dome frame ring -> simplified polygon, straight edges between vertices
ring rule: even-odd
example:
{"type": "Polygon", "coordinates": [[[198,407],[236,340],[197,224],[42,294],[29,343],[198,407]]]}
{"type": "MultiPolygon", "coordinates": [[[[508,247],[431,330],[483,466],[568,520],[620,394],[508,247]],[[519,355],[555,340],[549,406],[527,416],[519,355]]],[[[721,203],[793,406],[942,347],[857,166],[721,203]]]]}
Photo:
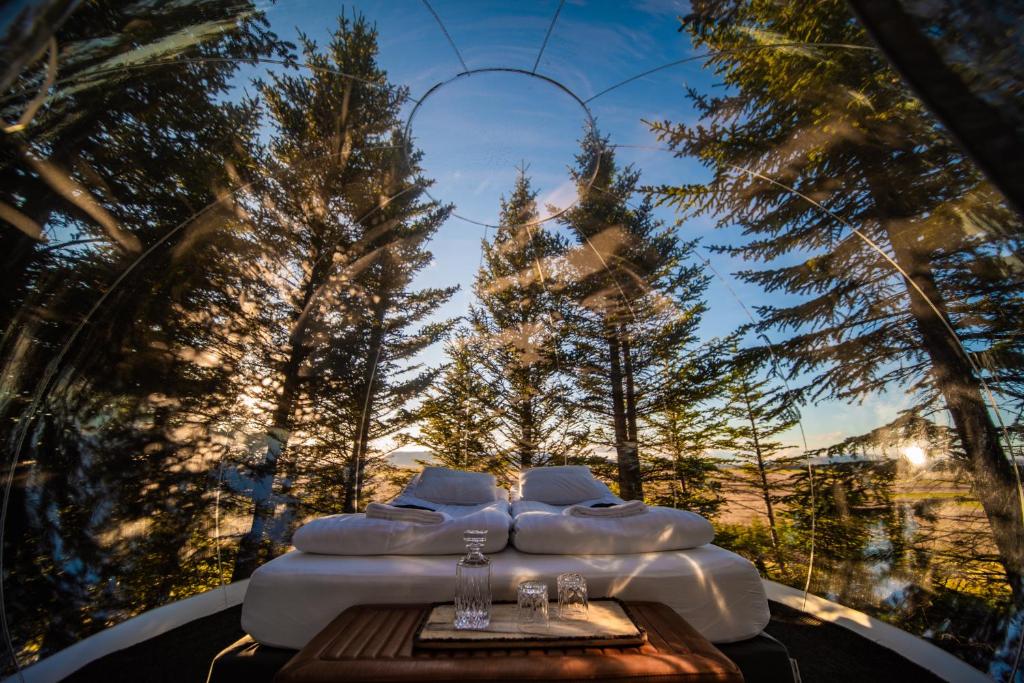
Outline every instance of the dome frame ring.
{"type": "MultiPolygon", "coordinates": [[[[571,98],[584,113],[586,125],[591,129],[596,129],[596,120],[587,102],[566,85],[554,78],[521,68],[495,66],[497,67],[483,67],[465,70],[445,80],[439,81],[429,88],[419,98],[411,98],[415,104],[406,119],[404,130],[405,144],[402,145],[402,153],[407,163],[411,164],[410,156],[413,122],[420,109],[429,98],[445,87],[464,78],[479,74],[499,73],[514,74],[536,79],[552,87],[571,98]]],[[[581,201],[582,193],[578,193],[575,199],[559,211],[538,220],[521,223],[505,227],[513,228],[538,226],[544,223],[558,218],[576,206],[581,201]]],[[[468,223],[486,228],[498,229],[503,226],[470,218],[453,210],[451,216],[468,223]]],[[[601,167],[601,154],[598,154],[592,172],[582,188],[584,192],[589,192],[597,177],[601,167]]],[[[429,187],[423,184],[423,191],[430,199],[440,204],[445,203],[430,192],[429,187]]]]}

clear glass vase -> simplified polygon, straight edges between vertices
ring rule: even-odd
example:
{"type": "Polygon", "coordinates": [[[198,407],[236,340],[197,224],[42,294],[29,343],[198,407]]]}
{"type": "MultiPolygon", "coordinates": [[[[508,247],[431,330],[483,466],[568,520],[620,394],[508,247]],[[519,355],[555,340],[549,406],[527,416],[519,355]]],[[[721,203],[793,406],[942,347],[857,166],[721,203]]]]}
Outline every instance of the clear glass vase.
{"type": "Polygon", "coordinates": [[[487,530],[467,530],[463,537],[466,543],[467,553],[458,563],[456,573],[455,602],[455,612],[454,625],[456,629],[479,630],[487,628],[490,622],[491,594],[490,580],[491,576],[490,560],[482,554],[482,550],[486,542],[487,530]]]}

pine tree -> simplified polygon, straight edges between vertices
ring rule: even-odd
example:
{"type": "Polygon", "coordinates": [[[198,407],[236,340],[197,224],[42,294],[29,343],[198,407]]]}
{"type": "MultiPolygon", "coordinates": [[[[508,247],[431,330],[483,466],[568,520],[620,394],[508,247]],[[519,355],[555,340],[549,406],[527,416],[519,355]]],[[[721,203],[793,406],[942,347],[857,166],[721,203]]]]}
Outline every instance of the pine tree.
{"type": "MultiPolygon", "coordinates": [[[[228,192],[240,186],[252,160],[243,149],[259,124],[254,105],[230,90],[241,60],[282,54],[287,45],[267,30],[263,16],[245,3],[180,2],[165,6],[133,3],[83,5],[57,33],[61,83],[25,128],[0,139],[0,201],[22,226],[26,217],[49,242],[38,241],[12,225],[0,223],[4,286],[3,389],[0,394],[5,444],[22,458],[5,540],[15,592],[22,596],[12,613],[13,638],[27,658],[65,647],[107,624],[112,615],[130,615],[221,584],[215,520],[217,465],[225,436],[217,431],[240,389],[234,380],[240,302],[232,295],[244,277],[234,266],[249,253],[228,192]],[[171,56],[212,57],[210,62],[102,69],[146,55],[171,56]],[[172,56],[160,51],[198,25],[212,30],[192,32],[193,46],[177,41],[172,56]],[[27,408],[35,391],[42,401],[31,414],[27,408]],[[66,343],[69,347],[60,364],[52,363],[66,343]]],[[[4,120],[33,93],[42,73],[34,67],[25,72],[4,99],[4,120]]]]}
{"type": "MultiPolygon", "coordinates": [[[[58,244],[109,244],[118,256],[134,258],[157,237],[218,198],[218,190],[229,189],[248,163],[237,152],[247,130],[245,105],[223,102],[241,61],[262,57],[285,57],[288,46],[268,30],[266,19],[247,3],[214,3],[191,0],[170,4],[93,3],[80,7],[55,35],[59,49],[58,72],[62,85],[22,130],[0,137],[0,200],[4,205],[0,243],[5,308],[0,313],[0,325],[6,326],[33,291],[33,281],[64,256],[58,244]],[[197,58],[196,63],[182,64],[176,57],[197,58]]],[[[38,89],[46,70],[42,62],[22,72],[0,105],[4,121],[14,120],[38,89]]]]}
{"type": "Polygon", "coordinates": [[[473,336],[474,351],[481,364],[483,378],[491,388],[497,428],[498,455],[511,472],[548,463],[560,464],[569,458],[584,455],[585,428],[571,399],[565,364],[564,331],[565,299],[559,287],[560,260],[566,249],[566,242],[537,222],[536,191],[531,188],[529,179],[522,170],[508,198],[502,199],[499,222],[493,241],[483,243],[483,262],[475,280],[477,303],[471,310],[469,318],[473,336]]]}
{"type": "Polygon", "coordinates": [[[376,65],[377,33],[362,16],[342,16],[325,52],[306,36],[301,37],[304,61],[315,68],[305,75],[277,75],[259,87],[274,129],[265,160],[267,175],[257,184],[251,200],[254,227],[265,250],[259,261],[274,289],[260,297],[263,338],[250,352],[255,397],[266,405],[262,446],[248,455],[242,477],[252,501],[251,524],[240,542],[234,570],[235,578],[247,577],[261,561],[275,552],[297,522],[311,465],[322,481],[323,469],[310,461],[309,452],[336,447],[333,487],[341,510],[353,512],[362,503],[368,465],[378,466],[372,444],[407,428],[416,417],[405,407],[431,384],[437,371],[411,362],[414,355],[443,338],[451,322],[423,323],[456,288],[411,290],[411,279],[433,259],[424,246],[450,211],[423,198],[426,181],[419,176],[418,158],[400,132],[399,109],[406,93],[389,85],[386,74],[376,65]]]}
{"type": "MultiPolygon", "coordinates": [[[[813,468],[813,479],[807,468],[795,468],[786,484],[790,492],[782,499],[784,506],[783,516],[787,520],[795,547],[810,548],[813,537],[816,562],[834,569],[843,565],[849,571],[857,571],[871,537],[872,526],[877,523],[879,510],[891,509],[893,488],[897,467],[894,461],[878,462],[853,462],[831,463],[813,468]]],[[[827,576],[829,572],[821,571],[816,576],[827,576]]],[[[848,602],[849,598],[841,596],[839,601],[848,602]]],[[[839,581],[839,585],[852,583],[839,581]]]]}
{"type": "Polygon", "coordinates": [[[747,361],[739,358],[730,372],[726,400],[722,414],[728,421],[723,428],[719,448],[729,452],[736,461],[731,469],[735,482],[741,489],[754,492],[763,504],[763,513],[767,523],[775,559],[780,571],[785,572],[785,561],[780,541],[777,507],[784,497],[777,480],[780,472],[784,467],[793,465],[793,458],[787,457],[785,452],[789,447],[779,440],[779,436],[792,429],[799,422],[799,415],[795,410],[793,395],[783,387],[773,385],[773,379],[757,377],[757,368],[747,361]]]}
{"type": "Polygon", "coordinates": [[[668,379],[663,389],[663,398],[643,420],[649,434],[650,446],[644,460],[646,467],[645,482],[661,483],[661,491],[649,491],[648,495],[655,503],[693,511],[712,518],[725,502],[722,492],[722,458],[712,455],[719,447],[728,419],[720,407],[728,378],[728,343],[715,339],[695,349],[686,348],[667,370],[668,379]]]}
{"type": "Polygon", "coordinates": [[[684,242],[653,217],[653,204],[646,198],[631,206],[639,181],[639,172],[631,167],[617,169],[612,149],[596,129],[586,130],[573,174],[578,189],[579,201],[558,219],[576,235],[578,246],[568,255],[567,290],[574,299],[569,326],[573,333],[573,360],[585,407],[605,425],[610,424],[618,465],[619,494],[626,499],[643,499],[640,449],[642,418],[663,402],[671,379],[670,364],[696,346],[696,330],[705,307],[702,297],[709,281],[692,257],[696,242],[684,242]]]}
{"type": "Polygon", "coordinates": [[[447,363],[442,369],[440,377],[418,411],[420,420],[418,433],[408,439],[430,449],[435,460],[444,466],[457,469],[501,472],[501,464],[497,457],[498,449],[494,439],[494,433],[498,426],[498,420],[493,410],[496,398],[491,388],[480,375],[482,364],[474,353],[467,329],[461,331],[446,344],[447,363]]]}
{"type": "Polygon", "coordinates": [[[1024,595],[1024,537],[1015,477],[980,381],[987,380],[999,400],[1020,401],[1021,313],[1021,224],[874,50],[803,47],[768,49],[761,44],[800,41],[871,47],[863,32],[839,0],[782,4],[755,0],[725,4],[697,3],[683,25],[697,46],[715,51],[707,63],[727,85],[726,95],[710,97],[690,92],[701,121],[698,125],[658,123],[652,127],[676,152],[695,156],[713,171],[710,182],[659,190],[687,216],[714,212],[721,226],[738,225],[748,239],[721,247],[729,255],[767,264],[739,276],[768,290],[801,297],[796,303],[763,307],[761,329],[792,333],[776,349],[791,365],[793,377],[805,377],[808,397],[854,400],[895,385],[914,393],[923,407],[938,400],[951,416],[1014,594],[1024,595]],[[855,226],[871,243],[847,232],[855,226]],[[951,330],[957,330],[969,356],[951,330]]]}
{"type": "MultiPolygon", "coordinates": [[[[456,321],[449,319],[428,322],[440,306],[457,291],[458,287],[412,289],[411,284],[416,275],[432,262],[433,256],[425,246],[450,213],[450,207],[442,207],[432,200],[424,201],[424,189],[429,182],[420,175],[419,154],[411,154],[408,141],[396,134],[391,140],[391,174],[384,174],[384,182],[368,184],[364,206],[384,195],[389,200],[367,220],[361,221],[363,250],[373,259],[364,279],[356,278],[364,289],[365,317],[359,328],[366,339],[367,351],[363,357],[364,372],[354,397],[356,406],[361,405],[357,440],[353,445],[353,467],[345,509],[353,513],[366,499],[361,489],[367,479],[361,468],[368,459],[370,444],[402,434],[419,419],[410,407],[436,380],[439,370],[414,361],[424,350],[440,342],[450,333],[456,321]]],[[[322,392],[320,401],[333,401],[333,392],[322,392]]]]}

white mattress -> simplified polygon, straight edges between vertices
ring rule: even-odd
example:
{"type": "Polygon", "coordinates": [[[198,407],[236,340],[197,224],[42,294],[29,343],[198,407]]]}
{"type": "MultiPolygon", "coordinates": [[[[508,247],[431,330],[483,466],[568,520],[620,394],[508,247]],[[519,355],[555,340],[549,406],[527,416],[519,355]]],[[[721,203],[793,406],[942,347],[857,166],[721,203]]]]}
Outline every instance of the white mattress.
{"type": "MultiPolygon", "coordinates": [[[[687,550],[627,555],[527,555],[511,548],[492,556],[492,592],[495,600],[513,600],[517,583],[530,579],[546,580],[553,595],[555,578],[560,572],[577,571],[586,576],[590,596],[664,602],[674,609],[712,642],[731,642],[756,636],[770,620],[767,601],[759,575],[751,562],[729,551],[710,545],[687,550]]],[[[436,602],[453,600],[456,558],[449,556],[384,556],[350,557],[308,554],[295,551],[281,556],[259,568],[252,576],[243,605],[242,626],[255,640],[270,646],[299,649],[347,607],[358,604],[436,602]]]]}

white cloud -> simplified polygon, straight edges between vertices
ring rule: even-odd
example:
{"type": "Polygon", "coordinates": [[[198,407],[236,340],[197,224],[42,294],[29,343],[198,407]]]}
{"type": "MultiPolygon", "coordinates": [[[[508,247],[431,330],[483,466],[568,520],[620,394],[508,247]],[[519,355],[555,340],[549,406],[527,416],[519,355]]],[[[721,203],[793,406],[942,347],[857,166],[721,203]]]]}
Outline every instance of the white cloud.
{"type": "Polygon", "coordinates": [[[577,190],[574,180],[568,179],[538,199],[538,209],[542,218],[547,218],[553,213],[547,209],[549,205],[554,207],[558,210],[564,209],[569,206],[577,200],[577,190]]]}

